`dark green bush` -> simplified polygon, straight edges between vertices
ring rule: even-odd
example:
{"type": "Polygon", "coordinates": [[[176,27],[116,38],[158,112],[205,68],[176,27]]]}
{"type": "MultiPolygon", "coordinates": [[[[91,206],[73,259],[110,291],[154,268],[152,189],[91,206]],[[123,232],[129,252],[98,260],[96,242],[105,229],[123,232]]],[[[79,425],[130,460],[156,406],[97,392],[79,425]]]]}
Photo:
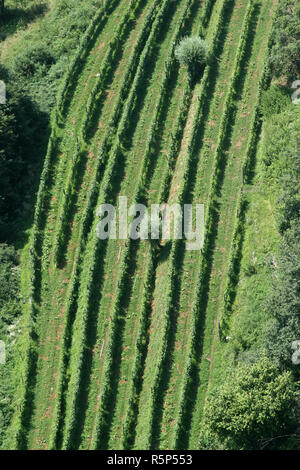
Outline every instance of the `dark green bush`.
{"type": "Polygon", "coordinates": [[[5,244],[0,244],[0,310],[2,310],[6,303],[12,299],[17,299],[19,295],[19,275],[17,267],[19,263],[18,256],[13,246],[9,246],[5,244]]]}
{"type": "Polygon", "coordinates": [[[266,325],[265,330],[264,341],[268,356],[283,369],[288,369],[293,371],[295,375],[299,380],[299,365],[294,365],[292,361],[292,343],[300,338],[300,260],[300,219],[298,214],[298,220],[292,222],[291,228],[286,231],[282,242],[276,275],[274,278],[273,289],[267,303],[267,307],[273,319],[266,325]]]}
{"type": "MultiPolygon", "coordinates": [[[[88,0],[81,2],[74,0],[59,0],[52,11],[48,13],[47,18],[41,19],[39,32],[33,31],[30,37],[26,39],[27,47],[19,50],[12,63],[8,63],[5,69],[0,64],[0,80],[4,80],[7,86],[7,105],[0,108],[0,241],[7,241],[14,237],[13,230],[9,225],[13,219],[17,224],[16,215],[17,211],[23,216],[23,204],[27,204],[24,199],[29,186],[32,195],[33,177],[39,178],[33,172],[39,172],[43,162],[36,159],[44,155],[48,136],[47,127],[51,110],[56,101],[57,91],[60,81],[66,70],[83,34],[99,7],[99,0],[88,0]],[[40,31],[43,31],[43,39],[40,38],[40,31]]],[[[35,2],[29,1],[23,3],[21,9],[18,1],[7,1],[3,22],[7,21],[7,13],[17,15],[19,23],[26,15],[36,15],[35,2]]]]}
{"type": "MultiPolygon", "coordinates": [[[[0,220],[0,242],[10,240],[15,235],[9,225],[16,217],[16,213],[23,214],[26,194],[32,193],[32,183],[30,175],[35,163],[32,149],[34,141],[35,149],[38,143],[37,134],[37,129],[41,129],[45,123],[44,116],[37,109],[35,104],[25,95],[20,92],[16,86],[7,85],[7,105],[0,105],[0,220]]],[[[2,74],[0,69],[0,78],[7,78],[2,74]]]]}
{"type": "Polygon", "coordinates": [[[272,177],[273,180],[280,184],[284,168],[286,167],[287,160],[283,153],[290,147],[293,136],[297,134],[300,123],[298,107],[292,104],[291,107],[287,108],[284,112],[270,116],[264,126],[264,135],[262,151],[263,151],[263,160],[266,166],[265,170],[268,176],[272,177]]]}
{"type": "Polygon", "coordinates": [[[41,44],[34,44],[36,45],[26,47],[23,52],[18,55],[15,60],[14,68],[16,73],[19,74],[25,78],[31,77],[38,72],[42,74],[46,73],[50,67],[55,61],[53,56],[45,45],[41,44]]]}
{"type": "Polygon", "coordinates": [[[188,70],[191,77],[194,78],[197,72],[203,68],[206,64],[208,59],[208,47],[205,41],[199,37],[195,36],[191,37],[187,37],[183,38],[176,48],[175,51],[175,55],[181,66],[187,66],[188,70]]]}
{"type": "Polygon", "coordinates": [[[300,69],[300,5],[298,0],[282,0],[280,3],[274,25],[272,36],[272,47],[270,53],[269,62],[273,76],[278,77],[284,77],[288,80],[292,81],[297,79],[300,69]]]}
{"type": "Polygon", "coordinates": [[[292,434],[296,426],[295,412],[296,398],[296,389],[290,373],[286,372],[279,374],[277,368],[265,358],[253,365],[247,365],[241,366],[228,376],[228,380],[212,392],[204,413],[204,426],[211,442],[220,443],[215,446],[224,446],[231,449],[260,449],[264,442],[282,435],[292,434]]]}

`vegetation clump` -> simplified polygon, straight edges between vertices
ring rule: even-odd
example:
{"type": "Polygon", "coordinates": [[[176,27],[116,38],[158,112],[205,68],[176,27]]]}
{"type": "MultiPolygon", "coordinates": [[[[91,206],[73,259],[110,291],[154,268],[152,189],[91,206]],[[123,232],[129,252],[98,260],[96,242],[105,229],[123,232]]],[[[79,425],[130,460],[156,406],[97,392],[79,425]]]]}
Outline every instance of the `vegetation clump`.
{"type": "Polygon", "coordinates": [[[265,358],[252,365],[242,365],[232,374],[228,377],[227,381],[212,392],[205,411],[204,422],[209,435],[218,441],[220,446],[225,444],[227,448],[240,449],[259,449],[267,443],[275,442],[279,435],[292,435],[295,424],[295,416],[291,413],[292,405],[296,399],[295,385],[289,372],[278,374],[277,368],[265,358]]]}
{"type": "Polygon", "coordinates": [[[0,390],[0,446],[1,446],[14,409],[13,404],[13,394],[14,392],[11,372],[14,364],[15,344],[16,337],[19,333],[19,328],[18,324],[21,312],[20,276],[19,259],[18,254],[14,247],[6,244],[0,244],[0,340],[5,343],[6,361],[5,366],[0,364],[0,381],[1,385],[0,390]]]}
{"type": "Polygon", "coordinates": [[[291,105],[291,99],[289,91],[284,87],[277,85],[271,85],[271,87],[263,93],[262,98],[261,106],[261,110],[263,117],[267,119],[273,115],[278,114],[282,112],[291,105]]]}
{"type": "Polygon", "coordinates": [[[53,65],[55,61],[50,51],[46,46],[41,43],[38,43],[33,46],[29,46],[22,51],[17,57],[15,61],[15,72],[20,75],[26,78],[33,76],[39,70],[43,75],[47,72],[51,65],[53,65]]]}
{"type": "Polygon", "coordinates": [[[271,38],[272,45],[269,60],[273,76],[277,78],[284,76],[288,81],[296,80],[300,70],[300,7],[299,2],[292,0],[284,0],[280,2],[274,24],[273,32],[271,38]]]}
{"type": "Polygon", "coordinates": [[[198,74],[205,66],[208,60],[208,47],[206,41],[201,38],[197,36],[191,37],[184,37],[178,45],[175,50],[175,55],[181,66],[186,66],[188,69],[189,75],[191,79],[195,79],[198,74]]]}

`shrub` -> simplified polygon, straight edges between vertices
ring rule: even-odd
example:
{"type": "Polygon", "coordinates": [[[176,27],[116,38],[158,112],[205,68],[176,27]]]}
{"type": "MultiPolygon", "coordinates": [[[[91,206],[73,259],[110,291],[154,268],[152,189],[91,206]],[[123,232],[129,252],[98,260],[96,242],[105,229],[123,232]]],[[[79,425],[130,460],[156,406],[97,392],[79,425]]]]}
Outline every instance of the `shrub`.
{"type": "Polygon", "coordinates": [[[0,240],[3,240],[4,234],[4,225],[7,221],[12,210],[17,206],[18,200],[16,190],[17,181],[21,176],[23,164],[21,157],[20,141],[18,121],[16,115],[15,110],[13,105],[0,106],[0,179],[1,183],[0,196],[0,232],[1,230],[0,240]]]}
{"type": "MultiPolygon", "coordinates": [[[[6,304],[12,300],[17,300],[19,296],[19,272],[17,268],[19,263],[18,256],[13,246],[11,246],[4,244],[0,244],[0,311],[4,308],[6,304]]],[[[3,314],[0,319],[0,326],[4,318],[3,314]]]]}
{"type": "Polygon", "coordinates": [[[279,375],[277,368],[266,359],[262,359],[257,364],[241,366],[229,376],[226,382],[210,394],[207,406],[204,413],[204,426],[209,437],[229,448],[238,449],[259,449],[264,442],[285,435],[293,433],[296,424],[294,412],[296,401],[296,393],[290,372],[285,372],[279,375]]]}
{"type": "Polygon", "coordinates": [[[183,38],[175,50],[175,55],[181,66],[187,66],[190,76],[194,78],[197,72],[206,65],[208,56],[208,47],[205,41],[199,37],[195,36],[191,37],[187,37],[183,38]]]}
{"type": "Polygon", "coordinates": [[[300,68],[300,6],[297,0],[282,0],[278,9],[274,25],[272,36],[272,47],[270,53],[269,61],[273,75],[273,76],[278,77],[285,76],[289,80],[295,80],[299,74],[300,68]]]}
{"type": "Polygon", "coordinates": [[[279,183],[281,180],[284,168],[286,167],[287,161],[285,154],[286,149],[291,148],[292,137],[298,134],[300,123],[298,107],[293,105],[282,113],[271,116],[264,125],[264,136],[262,149],[263,155],[263,160],[265,165],[266,175],[279,183]]]}
{"type": "Polygon", "coordinates": [[[299,380],[299,365],[294,365],[291,359],[293,351],[292,348],[292,342],[300,338],[300,320],[299,316],[300,306],[300,265],[299,261],[300,257],[300,236],[299,231],[300,227],[299,212],[298,213],[298,220],[291,222],[292,226],[284,234],[280,249],[278,260],[278,268],[273,280],[273,289],[267,301],[267,307],[272,320],[266,325],[263,337],[268,356],[283,369],[288,369],[292,371],[295,377],[299,380]]]}
{"type": "Polygon", "coordinates": [[[23,52],[18,55],[15,60],[14,68],[16,73],[26,78],[32,76],[37,72],[40,72],[42,75],[45,74],[50,67],[55,61],[53,56],[47,48],[47,47],[42,44],[36,44],[36,45],[25,48],[23,52]]]}
{"type": "MultiPolygon", "coordinates": [[[[8,241],[13,237],[12,228],[8,225],[14,222],[17,214],[22,212],[23,208],[24,200],[32,189],[32,182],[28,168],[29,164],[33,165],[35,161],[32,152],[32,142],[37,143],[37,136],[36,131],[38,126],[42,129],[43,116],[37,112],[35,105],[28,98],[9,83],[7,87],[7,104],[0,106],[0,218],[0,241],[8,241]]],[[[0,70],[0,78],[5,77],[0,70]]]]}

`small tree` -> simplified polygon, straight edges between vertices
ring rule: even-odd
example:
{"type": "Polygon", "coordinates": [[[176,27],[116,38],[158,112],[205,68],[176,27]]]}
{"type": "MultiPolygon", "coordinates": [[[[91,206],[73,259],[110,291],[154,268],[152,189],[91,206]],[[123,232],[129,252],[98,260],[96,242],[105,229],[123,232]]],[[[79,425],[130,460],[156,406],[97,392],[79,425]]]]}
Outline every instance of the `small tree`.
{"type": "Polygon", "coordinates": [[[290,435],[295,430],[295,413],[296,393],[294,384],[290,373],[286,372],[279,374],[277,368],[264,358],[254,365],[247,365],[239,367],[231,377],[209,396],[204,415],[204,428],[213,441],[221,443],[227,448],[240,449],[259,449],[263,441],[275,439],[280,436],[290,435]]]}
{"type": "Polygon", "coordinates": [[[190,79],[194,79],[197,74],[201,69],[205,67],[208,57],[208,49],[207,45],[205,41],[199,37],[195,36],[191,37],[187,37],[183,38],[175,50],[175,55],[181,66],[187,66],[190,78],[190,79]]]}
{"type": "Polygon", "coordinates": [[[273,76],[279,78],[285,76],[288,81],[293,81],[297,79],[300,69],[300,36],[299,32],[300,24],[300,8],[299,1],[295,0],[281,0],[275,19],[273,29],[271,40],[271,48],[269,58],[271,69],[273,76]]]}

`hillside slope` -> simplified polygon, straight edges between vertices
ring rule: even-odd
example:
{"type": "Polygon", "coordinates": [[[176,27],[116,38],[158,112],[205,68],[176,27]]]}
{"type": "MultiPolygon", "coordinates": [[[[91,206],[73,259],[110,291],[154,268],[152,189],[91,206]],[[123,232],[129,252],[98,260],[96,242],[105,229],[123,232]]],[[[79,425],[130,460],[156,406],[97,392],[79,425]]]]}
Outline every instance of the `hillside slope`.
{"type": "Polygon", "coordinates": [[[23,287],[30,300],[24,307],[18,362],[16,367],[15,410],[6,445],[10,448],[45,449],[197,449],[199,445],[200,423],[213,372],[215,346],[219,339],[218,325],[220,321],[233,240],[240,194],[244,184],[243,172],[252,142],[268,50],[268,41],[277,2],[273,0],[131,0],[104,1],[82,40],[61,87],[52,116],[50,141],[43,171],[30,240],[23,253],[23,287]],[[128,196],[128,204],[188,203],[205,205],[205,243],[202,251],[186,251],[183,240],[174,240],[155,251],[149,241],[99,240],[95,231],[99,220],[95,209],[102,203],[117,204],[118,196],[128,196]],[[185,68],[180,68],[174,56],[175,46],[184,35],[205,36],[212,58],[196,84],[190,84],[185,68]]]}

